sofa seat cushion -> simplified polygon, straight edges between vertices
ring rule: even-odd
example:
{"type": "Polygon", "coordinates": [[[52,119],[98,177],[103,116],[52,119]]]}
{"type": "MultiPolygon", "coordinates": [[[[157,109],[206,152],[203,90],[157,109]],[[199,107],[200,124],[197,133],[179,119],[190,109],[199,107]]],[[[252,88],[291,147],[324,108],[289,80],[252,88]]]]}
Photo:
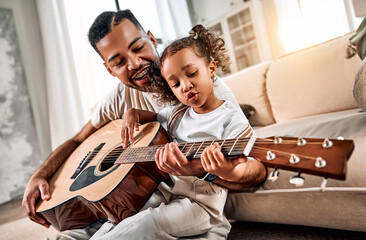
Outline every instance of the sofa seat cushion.
{"type": "Polygon", "coordinates": [[[239,104],[244,104],[253,106],[255,110],[253,116],[250,117],[249,120],[252,126],[264,126],[275,123],[274,119],[268,99],[267,94],[265,82],[266,78],[266,74],[271,61],[255,65],[233,74],[223,79],[228,86],[234,94],[239,104]]]}
{"type": "Polygon", "coordinates": [[[274,117],[277,123],[307,116],[350,109],[357,107],[352,92],[354,82],[354,78],[361,62],[360,58],[356,55],[349,59],[345,59],[345,52],[350,38],[353,34],[349,34],[309,48],[295,52],[280,58],[271,64],[267,74],[267,89],[268,97],[274,117]]]}
{"type": "MultiPolygon", "coordinates": [[[[320,115],[298,119],[261,128],[256,130],[258,137],[281,136],[324,138],[336,138],[340,136],[354,140],[355,148],[347,164],[348,169],[345,181],[329,179],[326,188],[320,188],[323,178],[307,174],[301,174],[305,179],[305,184],[301,187],[296,187],[289,183],[289,179],[297,173],[284,170],[280,170],[279,178],[274,182],[268,180],[254,193],[247,192],[235,193],[230,193],[228,199],[225,210],[229,218],[239,220],[266,222],[303,225],[359,231],[366,231],[366,176],[365,172],[366,166],[366,113],[355,109],[320,115]]],[[[269,172],[274,169],[268,168],[269,172]]]]}

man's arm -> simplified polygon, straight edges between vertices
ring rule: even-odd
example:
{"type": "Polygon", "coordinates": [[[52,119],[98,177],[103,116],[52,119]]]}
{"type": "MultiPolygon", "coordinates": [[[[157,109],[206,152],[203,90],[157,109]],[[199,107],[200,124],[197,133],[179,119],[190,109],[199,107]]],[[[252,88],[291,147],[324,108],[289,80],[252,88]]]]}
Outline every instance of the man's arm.
{"type": "Polygon", "coordinates": [[[218,177],[212,181],[215,183],[219,185],[227,188],[230,190],[241,190],[249,188],[256,187],[260,185],[265,181],[266,175],[267,175],[265,166],[258,160],[243,160],[241,159],[245,157],[240,157],[235,160],[242,162],[244,161],[246,166],[244,170],[243,177],[240,179],[234,182],[223,180],[218,177]]]}
{"type": "Polygon", "coordinates": [[[37,199],[41,198],[45,200],[50,199],[49,186],[47,182],[57,170],[75,149],[89,136],[97,130],[91,123],[90,120],[82,129],[82,130],[73,137],[64,143],[55,150],[50,155],[42,165],[31,177],[28,183],[24,193],[22,204],[26,211],[30,219],[48,228],[50,224],[43,218],[35,213],[35,204],[37,199]]]}

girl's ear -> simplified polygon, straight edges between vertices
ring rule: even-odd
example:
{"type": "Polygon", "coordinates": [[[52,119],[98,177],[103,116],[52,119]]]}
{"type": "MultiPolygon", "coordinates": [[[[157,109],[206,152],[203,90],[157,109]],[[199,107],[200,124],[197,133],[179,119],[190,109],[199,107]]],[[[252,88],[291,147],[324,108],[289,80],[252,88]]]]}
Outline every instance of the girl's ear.
{"type": "Polygon", "coordinates": [[[215,61],[213,60],[209,63],[208,67],[210,72],[211,78],[213,78],[216,74],[217,66],[215,61]]]}

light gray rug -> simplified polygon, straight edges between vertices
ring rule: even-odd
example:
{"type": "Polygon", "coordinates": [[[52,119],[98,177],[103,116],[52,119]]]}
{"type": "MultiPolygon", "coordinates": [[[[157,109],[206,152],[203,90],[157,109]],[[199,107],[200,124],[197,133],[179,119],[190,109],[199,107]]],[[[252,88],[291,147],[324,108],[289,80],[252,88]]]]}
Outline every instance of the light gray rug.
{"type": "Polygon", "coordinates": [[[288,225],[276,224],[264,223],[242,222],[232,223],[232,229],[228,239],[231,240],[244,240],[248,239],[253,240],[366,240],[366,232],[359,232],[339,230],[322,228],[288,225]]]}

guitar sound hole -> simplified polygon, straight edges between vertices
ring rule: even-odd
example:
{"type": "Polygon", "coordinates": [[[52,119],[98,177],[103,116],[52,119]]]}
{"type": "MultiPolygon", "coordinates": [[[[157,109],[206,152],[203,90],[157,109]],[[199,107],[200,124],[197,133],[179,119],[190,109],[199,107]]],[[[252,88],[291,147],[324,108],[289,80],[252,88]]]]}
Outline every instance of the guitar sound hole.
{"type": "Polygon", "coordinates": [[[114,164],[118,157],[123,151],[123,150],[122,146],[118,146],[109,153],[103,160],[100,166],[100,171],[105,171],[109,169],[114,166],[114,164]]]}

